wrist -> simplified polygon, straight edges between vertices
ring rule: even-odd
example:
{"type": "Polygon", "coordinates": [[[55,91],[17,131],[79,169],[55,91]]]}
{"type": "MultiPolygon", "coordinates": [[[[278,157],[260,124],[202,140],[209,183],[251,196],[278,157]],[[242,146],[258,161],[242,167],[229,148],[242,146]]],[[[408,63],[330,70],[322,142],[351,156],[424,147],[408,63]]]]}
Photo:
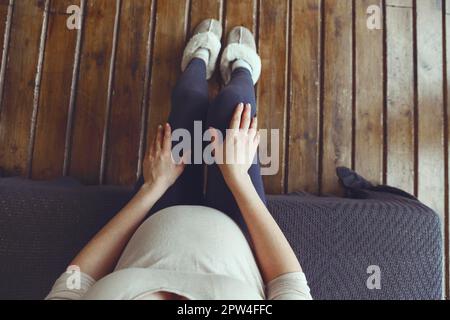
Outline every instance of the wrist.
{"type": "Polygon", "coordinates": [[[232,191],[240,189],[245,188],[250,185],[253,185],[250,177],[248,173],[243,173],[245,174],[234,175],[226,177],[225,176],[225,180],[227,184],[232,191]]]}
{"type": "Polygon", "coordinates": [[[154,201],[156,201],[165,193],[167,189],[163,184],[159,183],[144,183],[141,187],[139,193],[143,195],[144,197],[152,199],[157,199],[154,201]]]}

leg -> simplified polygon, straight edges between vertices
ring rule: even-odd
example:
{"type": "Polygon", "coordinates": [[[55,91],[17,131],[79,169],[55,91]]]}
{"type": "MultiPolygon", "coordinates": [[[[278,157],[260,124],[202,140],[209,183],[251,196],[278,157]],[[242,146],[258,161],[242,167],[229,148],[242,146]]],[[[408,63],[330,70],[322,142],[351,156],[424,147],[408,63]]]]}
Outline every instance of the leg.
{"type": "MultiPolygon", "coordinates": [[[[204,122],[206,117],[209,105],[208,88],[208,84],[206,78],[206,65],[204,61],[200,59],[193,59],[181,76],[172,94],[172,107],[168,122],[172,125],[172,130],[181,129],[185,129],[189,131],[192,138],[194,135],[194,121],[200,121],[204,122]]],[[[156,204],[152,209],[150,213],[154,213],[165,208],[178,205],[200,205],[203,201],[203,187],[204,171],[203,164],[192,164],[186,166],[184,173],[156,204]]],[[[143,183],[142,176],[135,188],[139,188],[143,183]]]]}
{"type": "MultiPolygon", "coordinates": [[[[232,116],[236,108],[239,103],[250,103],[252,106],[252,116],[256,116],[256,103],[254,87],[251,74],[247,69],[241,68],[237,68],[232,74],[231,82],[222,90],[209,109],[207,122],[208,126],[221,130],[224,135],[228,127],[232,116]]],[[[219,210],[230,216],[241,228],[245,232],[246,226],[237,204],[231,192],[227,186],[221,173],[217,165],[212,165],[208,167],[206,205],[219,210]]],[[[254,164],[249,171],[250,176],[255,187],[261,199],[266,203],[264,189],[259,164],[254,164]]]]}

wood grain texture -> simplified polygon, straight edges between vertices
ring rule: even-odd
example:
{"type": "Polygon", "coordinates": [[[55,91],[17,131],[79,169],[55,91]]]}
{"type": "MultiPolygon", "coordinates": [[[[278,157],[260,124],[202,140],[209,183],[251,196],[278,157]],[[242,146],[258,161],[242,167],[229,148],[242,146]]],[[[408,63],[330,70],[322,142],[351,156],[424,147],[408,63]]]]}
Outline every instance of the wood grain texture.
{"type": "MultiPolygon", "coordinates": [[[[289,2],[286,0],[267,0],[261,2],[260,6],[259,37],[259,52],[262,62],[263,68],[260,80],[257,87],[258,115],[259,124],[261,128],[269,130],[279,130],[279,140],[275,142],[274,146],[278,146],[279,158],[271,161],[278,161],[279,165],[279,169],[277,174],[264,176],[264,180],[266,192],[270,194],[279,194],[284,192],[285,181],[286,132],[287,102],[287,92],[288,88],[287,81],[288,55],[288,32],[289,2]]],[[[272,157],[275,151],[268,148],[269,153],[272,157]]],[[[272,140],[268,142],[272,145],[272,140]]]]}
{"type": "Polygon", "coordinates": [[[29,148],[35,84],[44,8],[44,1],[32,0],[15,1],[11,30],[11,35],[5,74],[3,96],[1,100],[0,111],[0,166],[10,175],[28,175],[29,166],[29,148]]]}
{"type": "Polygon", "coordinates": [[[225,26],[225,30],[226,36],[233,27],[238,26],[244,26],[249,29],[254,33],[256,32],[256,28],[258,22],[256,18],[257,0],[227,0],[225,7],[226,15],[225,26]]]}
{"type": "Polygon", "coordinates": [[[351,167],[352,157],[352,0],[325,0],[324,5],[325,20],[324,41],[324,91],[323,114],[323,150],[321,188],[322,193],[341,193],[336,175],[336,167],[342,166],[351,167]]]}
{"type": "Polygon", "coordinates": [[[290,70],[290,99],[288,149],[289,147],[288,172],[288,192],[303,191],[314,193],[319,193],[319,143],[320,121],[320,62],[321,50],[320,37],[321,33],[320,0],[307,0],[305,1],[293,1],[292,6],[290,70]]]}
{"type": "MultiPolygon", "coordinates": [[[[383,164],[384,144],[383,119],[384,97],[384,78],[383,29],[378,29],[370,30],[367,26],[368,15],[366,10],[371,6],[376,5],[381,11],[383,6],[382,0],[359,0],[355,2],[355,77],[356,84],[355,97],[355,148],[354,152],[355,158],[355,170],[367,179],[376,184],[381,184],[383,181],[383,164]]],[[[383,16],[379,17],[382,23],[383,16]]]]}
{"type": "Polygon", "coordinates": [[[222,20],[222,16],[223,0],[191,0],[190,17],[190,31],[192,32],[198,24],[204,20],[209,18],[213,18],[220,21],[222,20]]]}
{"type": "Polygon", "coordinates": [[[130,185],[135,184],[138,165],[140,136],[140,120],[142,113],[143,101],[145,93],[144,87],[147,57],[148,41],[150,30],[150,20],[152,16],[152,0],[127,0],[122,2],[117,52],[115,64],[115,74],[113,82],[109,131],[106,149],[106,165],[105,184],[130,185]]]}
{"type": "Polygon", "coordinates": [[[151,92],[149,106],[149,115],[147,131],[147,140],[152,141],[158,125],[163,124],[167,122],[171,106],[171,93],[181,71],[181,60],[186,40],[188,9],[188,2],[184,0],[157,0],[157,16],[156,20],[152,71],[151,82],[151,92]]]}
{"type": "Polygon", "coordinates": [[[420,200],[435,210],[436,210],[444,222],[444,185],[445,181],[444,176],[445,169],[444,160],[444,151],[443,90],[443,50],[442,41],[443,37],[442,30],[442,1],[437,1],[417,1],[417,41],[418,107],[419,118],[418,123],[418,173],[418,193],[420,200]]]}
{"type": "Polygon", "coordinates": [[[32,179],[54,179],[60,177],[63,173],[66,127],[71,93],[72,77],[75,58],[75,50],[78,30],[68,30],[66,23],[69,16],[66,12],[67,7],[73,4],[81,5],[79,1],[65,0],[61,1],[51,1],[44,60],[41,83],[39,105],[32,163],[32,179]]]}
{"type": "Polygon", "coordinates": [[[70,160],[69,175],[73,176],[88,184],[99,184],[102,144],[108,97],[108,83],[110,71],[110,61],[112,52],[113,36],[116,7],[116,1],[104,0],[88,0],[86,8],[78,85],[73,126],[70,160]]]}
{"type": "Polygon", "coordinates": [[[414,17],[412,0],[388,0],[386,9],[387,59],[387,162],[386,183],[399,188],[413,194],[415,189],[415,181],[414,104],[415,97],[414,89],[414,50],[413,29],[414,17]]]}
{"type": "Polygon", "coordinates": [[[10,1],[11,0],[0,0],[0,49],[1,47],[0,54],[0,66],[2,62],[2,54],[4,47],[3,48],[7,28],[7,24],[8,12],[10,1]]]}

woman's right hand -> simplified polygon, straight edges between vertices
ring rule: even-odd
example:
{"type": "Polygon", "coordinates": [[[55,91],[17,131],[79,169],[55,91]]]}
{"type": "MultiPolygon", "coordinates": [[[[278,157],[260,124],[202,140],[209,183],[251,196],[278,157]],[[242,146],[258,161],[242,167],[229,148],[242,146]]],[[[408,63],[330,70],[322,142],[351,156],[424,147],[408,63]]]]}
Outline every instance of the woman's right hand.
{"type": "Polygon", "coordinates": [[[226,181],[229,186],[248,178],[248,172],[254,161],[260,141],[260,135],[257,128],[257,118],[251,118],[251,104],[244,105],[243,102],[237,106],[230,124],[230,128],[223,142],[222,141],[220,132],[216,129],[212,128],[210,130],[212,136],[215,159],[226,181]]]}
{"type": "Polygon", "coordinates": [[[143,166],[144,184],[141,189],[155,191],[161,196],[173,185],[183,172],[185,167],[184,162],[175,163],[172,156],[172,131],[170,125],[166,124],[165,126],[159,126],[155,139],[150,147],[144,160],[143,166]]]}

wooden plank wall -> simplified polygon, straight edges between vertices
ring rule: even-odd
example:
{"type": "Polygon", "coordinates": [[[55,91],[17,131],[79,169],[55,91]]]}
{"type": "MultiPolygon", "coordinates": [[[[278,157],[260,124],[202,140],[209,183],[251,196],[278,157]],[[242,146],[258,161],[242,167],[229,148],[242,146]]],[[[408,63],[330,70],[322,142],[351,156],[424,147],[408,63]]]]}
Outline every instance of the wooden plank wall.
{"type": "Polygon", "coordinates": [[[322,123],[321,192],[326,193],[339,193],[335,172],[337,166],[351,167],[352,163],[353,103],[353,57],[354,53],[353,42],[353,0],[343,0],[341,1],[326,1],[322,3],[323,9],[323,55],[322,65],[323,71],[322,123]]]}
{"type": "Polygon", "coordinates": [[[39,107],[36,125],[35,139],[31,161],[31,175],[33,179],[48,179],[60,175],[63,171],[66,148],[65,149],[67,123],[69,118],[69,107],[71,102],[73,69],[76,61],[76,51],[78,32],[74,32],[66,28],[67,17],[65,12],[68,6],[75,2],[69,0],[55,2],[51,1],[50,7],[44,59],[39,96],[39,107]]]}
{"type": "MultiPolygon", "coordinates": [[[[277,174],[264,178],[268,193],[282,193],[302,190],[315,193],[342,193],[334,173],[337,166],[349,166],[376,183],[387,183],[414,194],[438,212],[443,222],[446,247],[446,293],[449,294],[449,166],[449,97],[450,21],[450,2],[443,0],[60,0],[0,0],[0,173],[50,180],[62,175],[71,175],[88,184],[132,185],[141,170],[140,166],[146,143],[153,135],[157,125],[165,121],[170,107],[170,92],[179,75],[182,50],[190,33],[201,20],[210,16],[221,20],[226,32],[236,25],[245,25],[255,33],[264,68],[256,89],[261,127],[280,131],[280,169],[277,174]],[[73,4],[81,6],[81,30],[66,29],[67,7],[73,4]],[[369,6],[380,8],[381,29],[369,30],[367,24],[369,6]]],[[[218,72],[211,82],[211,97],[221,88],[218,72]]]]}

